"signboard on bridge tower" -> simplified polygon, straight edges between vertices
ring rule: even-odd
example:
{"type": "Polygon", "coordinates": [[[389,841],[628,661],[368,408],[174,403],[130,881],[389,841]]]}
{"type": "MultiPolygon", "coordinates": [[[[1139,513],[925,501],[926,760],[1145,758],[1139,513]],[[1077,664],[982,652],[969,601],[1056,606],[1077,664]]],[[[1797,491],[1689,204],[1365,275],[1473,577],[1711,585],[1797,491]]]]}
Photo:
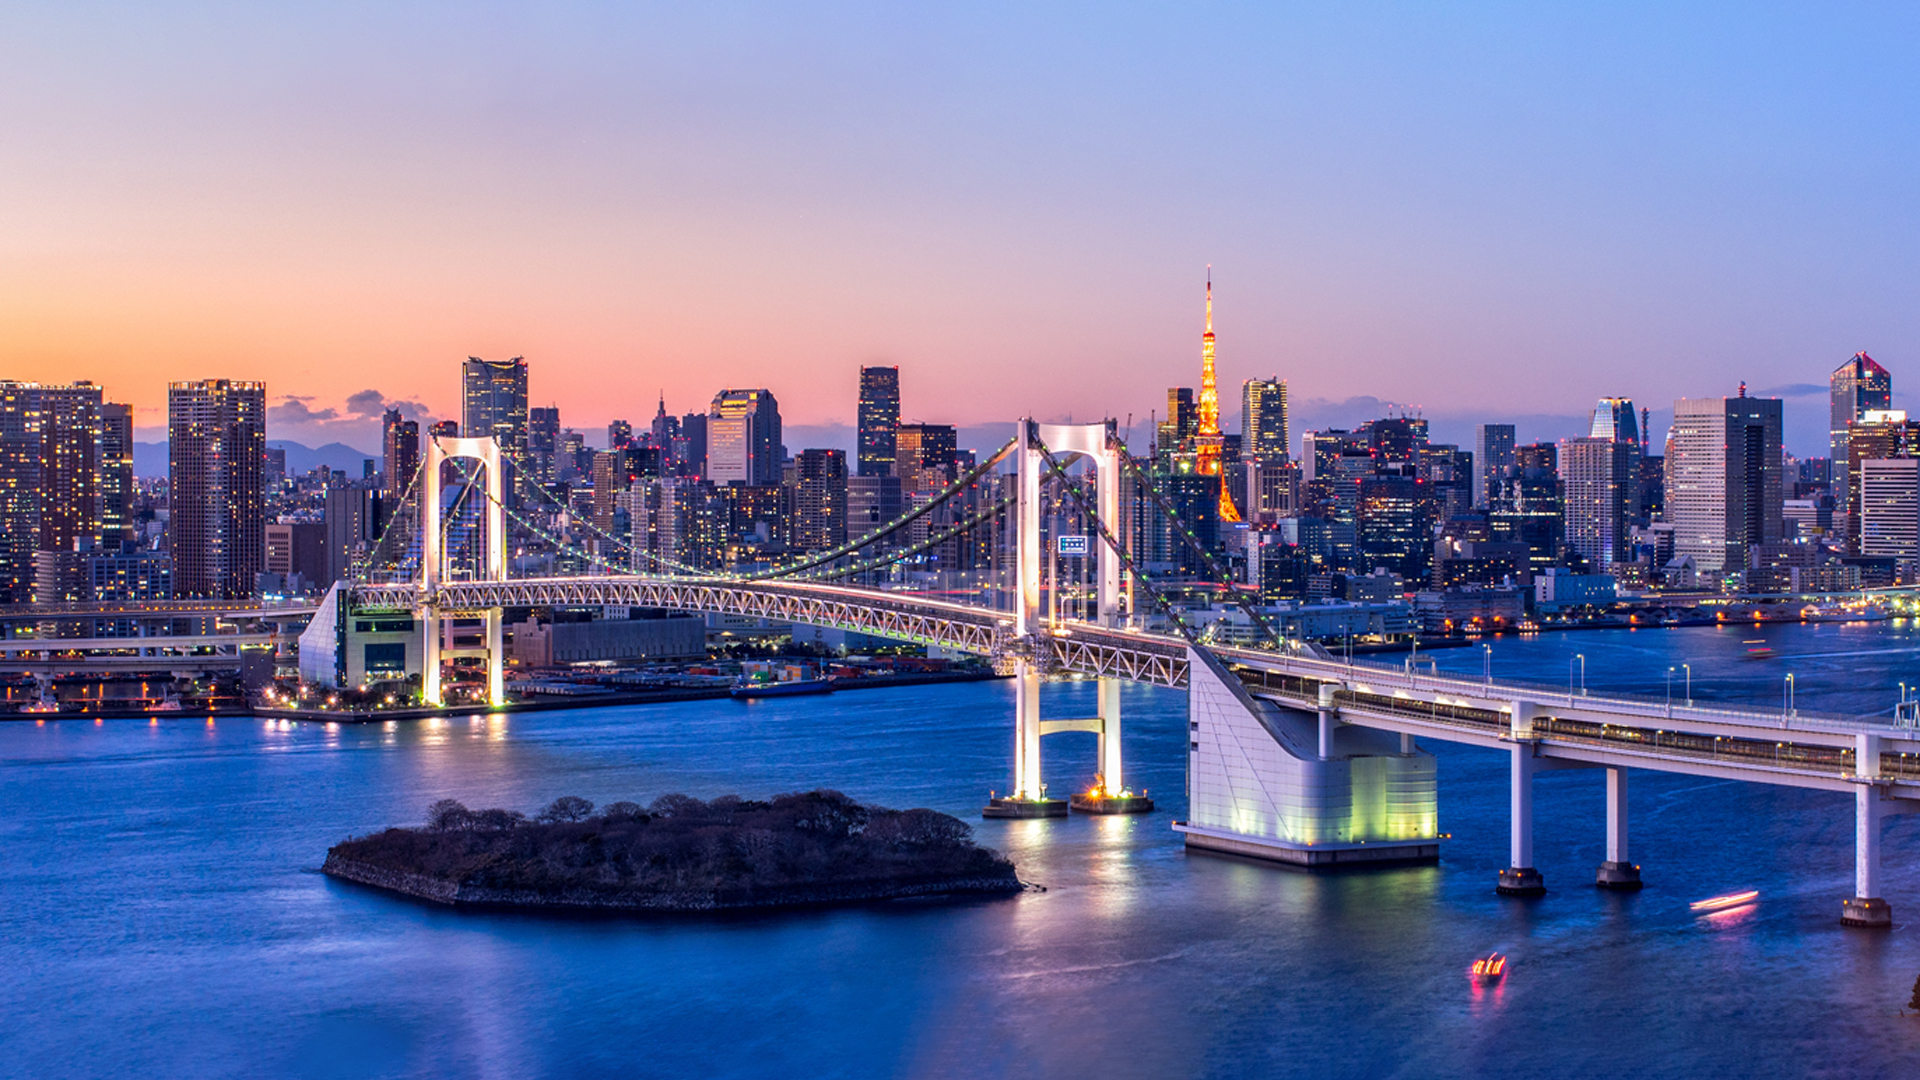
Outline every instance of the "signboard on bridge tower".
{"type": "Polygon", "coordinates": [[[1057,553],[1063,556],[1087,556],[1091,550],[1091,538],[1087,535],[1061,535],[1056,538],[1057,553]]]}

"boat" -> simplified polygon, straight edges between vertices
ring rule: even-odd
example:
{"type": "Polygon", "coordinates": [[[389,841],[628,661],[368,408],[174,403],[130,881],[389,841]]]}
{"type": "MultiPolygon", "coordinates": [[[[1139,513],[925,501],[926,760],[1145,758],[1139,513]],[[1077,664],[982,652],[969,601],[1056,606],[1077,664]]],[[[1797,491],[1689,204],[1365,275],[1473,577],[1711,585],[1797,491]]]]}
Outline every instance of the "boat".
{"type": "Polygon", "coordinates": [[[1503,981],[1508,965],[1508,958],[1496,952],[1484,958],[1475,960],[1470,969],[1470,979],[1478,986],[1491,986],[1503,981]]]}
{"type": "Polygon", "coordinates": [[[1777,654],[1777,650],[1760,639],[1742,642],[1746,647],[1745,658],[1751,660],[1761,660],[1771,658],[1777,654]]]}
{"type": "Polygon", "coordinates": [[[831,679],[821,678],[807,678],[776,680],[755,680],[743,678],[735,683],[730,692],[731,696],[738,699],[806,695],[832,692],[835,688],[831,679]]]}
{"type": "Polygon", "coordinates": [[[1758,890],[1749,890],[1741,892],[1695,901],[1690,904],[1690,909],[1697,912],[1714,912],[1743,906],[1753,903],[1759,895],[1758,890]]]}

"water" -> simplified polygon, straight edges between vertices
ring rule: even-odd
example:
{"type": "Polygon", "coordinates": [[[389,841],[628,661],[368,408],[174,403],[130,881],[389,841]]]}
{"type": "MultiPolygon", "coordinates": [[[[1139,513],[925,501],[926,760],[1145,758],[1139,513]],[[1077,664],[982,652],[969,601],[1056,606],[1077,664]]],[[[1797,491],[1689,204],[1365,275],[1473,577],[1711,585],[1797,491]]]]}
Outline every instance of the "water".
{"type": "MultiPolygon", "coordinates": [[[[1167,823],[1182,812],[1184,695],[1131,686],[1124,696],[1132,777],[1162,804],[1152,817],[978,823],[987,789],[1004,786],[1011,739],[1009,686],[996,683],[846,693],[823,699],[724,701],[347,728],[172,720],[0,724],[0,949],[0,1075],[30,1077],[941,1077],[1436,1077],[1569,1075],[1913,1077],[1920,1074],[1920,1018],[1900,1016],[1920,966],[1914,933],[1843,931],[1836,916],[1851,887],[1852,813],[1846,796],[1636,772],[1631,835],[1649,887],[1627,896],[1590,887],[1605,837],[1600,772],[1545,773],[1537,782],[1537,861],[1552,892],[1538,902],[1496,898],[1492,887],[1506,847],[1505,762],[1497,753],[1439,745],[1444,852],[1439,866],[1318,876],[1183,851],[1167,823]],[[688,919],[571,919],[437,911],[313,874],[331,842],[393,823],[416,823],[436,798],[531,809],[562,793],[645,800],[664,792],[763,794],[824,784],[889,806],[930,805],[965,817],[1047,891],[1009,900],[688,919]],[[1762,903],[1745,913],[1695,918],[1687,901],[1748,887],[1763,889],[1762,903]],[[1476,992],[1464,968],[1492,948],[1516,964],[1504,988],[1476,992]]],[[[1602,631],[1493,642],[1494,674],[1564,683],[1570,656],[1586,654],[1590,688],[1661,693],[1668,665],[1692,664],[1695,698],[1777,706],[1786,670],[1795,672],[1802,706],[1869,712],[1891,706],[1899,679],[1920,671],[1920,632],[1905,624],[1766,628],[1780,660],[1741,660],[1751,630],[1602,631]]],[[[1898,919],[1920,919],[1920,827],[1904,817],[1887,826],[1885,890],[1898,919]]],[[[1062,792],[1091,778],[1092,736],[1049,737],[1048,781],[1062,792]]],[[[1054,716],[1091,711],[1090,685],[1048,686],[1044,706],[1054,716]]],[[[1478,648],[1434,653],[1440,668],[1479,674],[1478,648]]]]}

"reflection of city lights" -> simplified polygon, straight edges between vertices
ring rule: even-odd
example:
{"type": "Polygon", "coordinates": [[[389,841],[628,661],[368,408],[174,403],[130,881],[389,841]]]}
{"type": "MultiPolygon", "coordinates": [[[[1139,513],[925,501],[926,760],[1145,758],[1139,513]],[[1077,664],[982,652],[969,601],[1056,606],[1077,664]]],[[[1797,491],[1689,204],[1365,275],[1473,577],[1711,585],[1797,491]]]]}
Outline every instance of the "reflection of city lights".
{"type": "Polygon", "coordinates": [[[1689,909],[1696,911],[1716,911],[1751,903],[1760,895],[1756,889],[1725,895],[1692,902],[1689,909]]]}

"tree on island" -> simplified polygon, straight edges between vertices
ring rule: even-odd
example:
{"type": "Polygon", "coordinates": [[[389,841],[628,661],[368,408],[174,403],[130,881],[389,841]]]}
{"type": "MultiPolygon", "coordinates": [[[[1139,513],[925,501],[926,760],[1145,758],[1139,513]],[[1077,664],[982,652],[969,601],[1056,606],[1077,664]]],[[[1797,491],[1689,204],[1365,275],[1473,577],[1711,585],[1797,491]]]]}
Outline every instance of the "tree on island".
{"type": "Polygon", "coordinates": [[[1920,1010],[1920,977],[1917,977],[1908,1007],[1913,1009],[1920,1010]]]}
{"type": "Polygon", "coordinates": [[[589,800],[576,796],[561,796],[550,803],[538,816],[537,820],[545,823],[576,822],[584,820],[592,815],[595,805],[589,800]]]}

